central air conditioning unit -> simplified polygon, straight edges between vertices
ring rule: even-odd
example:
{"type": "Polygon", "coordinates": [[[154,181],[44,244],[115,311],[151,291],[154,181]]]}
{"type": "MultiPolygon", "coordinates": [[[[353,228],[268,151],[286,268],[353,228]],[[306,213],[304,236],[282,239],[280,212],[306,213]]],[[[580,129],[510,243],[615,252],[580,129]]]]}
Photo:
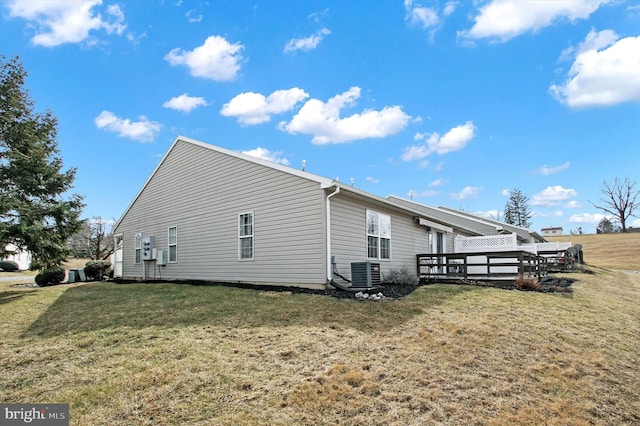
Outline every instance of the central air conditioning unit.
{"type": "Polygon", "coordinates": [[[369,288],[375,285],[380,285],[381,282],[380,263],[364,262],[353,262],[351,265],[351,271],[352,287],[361,288],[369,288]]]}

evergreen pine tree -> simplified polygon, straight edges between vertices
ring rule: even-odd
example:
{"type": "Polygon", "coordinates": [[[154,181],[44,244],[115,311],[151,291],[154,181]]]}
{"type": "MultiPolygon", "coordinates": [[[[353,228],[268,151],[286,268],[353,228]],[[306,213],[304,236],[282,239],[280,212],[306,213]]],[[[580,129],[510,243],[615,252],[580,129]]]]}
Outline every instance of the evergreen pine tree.
{"type": "Polygon", "coordinates": [[[68,194],[75,178],[75,168],[64,171],[57,145],[57,121],[50,111],[34,113],[33,103],[23,85],[27,75],[17,57],[9,60],[0,54],[0,255],[5,256],[7,244],[14,244],[19,250],[28,250],[32,256],[32,269],[45,269],[59,266],[68,256],[67,241],[80,227],[79,216],[83,207],[82,198],[79,194],[68,194]]]}
{"type": "Polygon", "coordinates": [[[509,200],[506,203],[504,212],[505,220],[504,218],[505,223],[524,228],[528,228],[532,225],[530,221],[531,215],[529,205],[529,200],[519,189],[515,189],[510,192],[509,200]]]}

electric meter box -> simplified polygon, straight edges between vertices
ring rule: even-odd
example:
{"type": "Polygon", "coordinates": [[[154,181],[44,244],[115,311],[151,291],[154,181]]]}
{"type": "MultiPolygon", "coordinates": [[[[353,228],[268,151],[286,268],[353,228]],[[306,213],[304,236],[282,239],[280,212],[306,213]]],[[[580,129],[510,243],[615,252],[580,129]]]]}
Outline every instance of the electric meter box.
{"type": "Polygon", "coordinates": [[[142,241],[142,260],[153,260],[154,237],[152,236],[143,236],[142,241]]]}

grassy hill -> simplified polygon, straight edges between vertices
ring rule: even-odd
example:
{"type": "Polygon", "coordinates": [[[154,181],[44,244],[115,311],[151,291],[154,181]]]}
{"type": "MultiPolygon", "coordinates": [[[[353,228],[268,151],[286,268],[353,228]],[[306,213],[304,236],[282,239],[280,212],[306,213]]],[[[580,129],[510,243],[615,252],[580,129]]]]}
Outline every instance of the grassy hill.
{"type": "Polygon", "coordinates": [[[478,424],[498,426],[517,425],[640,425],[640,355],[637,344],[640,333],[640,276],[609,269],[640,270],[640,234],[566,236],[557,239],[582,244],[591,273],[560,274],[562,278],[574,279],[573,294],[549,294],[450,284],[425,285],[404,299],[373,302],[339,299],[318,295],[177,284],[143,284],[81,283],[40,288],[19,288],[0,281],[0,403],[33,402],[70,403],[71,425],[299,425],[367,425],[478,424]]]}
{"type": "Polygon", "coordinates": [[[640,271],[640,232],[635,233],[595,234],[589,234],[555,237],[549,237],[550,242],[558,241],[563,242],[567,242],[571,241],[574,245],[580,243],[583,247],[584,259],[587,264],[612,269],[629,270],[640,271]]]}

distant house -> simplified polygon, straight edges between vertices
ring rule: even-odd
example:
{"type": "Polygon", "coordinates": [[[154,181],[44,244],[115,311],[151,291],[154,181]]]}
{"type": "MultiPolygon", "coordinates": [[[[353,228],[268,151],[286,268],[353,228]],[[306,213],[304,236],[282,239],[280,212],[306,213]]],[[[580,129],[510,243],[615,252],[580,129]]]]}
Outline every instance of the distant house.
{"type": "Polygon", "coordinates": [[[546,228],[542,228],[541,231],[542,236],[559,236],[563,235],[563,228],[561,227],[550,227],[546,228]]]}
{"type": "Polygon", "coordinates": [[[6,256],[3,260],[12,261],[17,263],[20,270],[27,270],[30,268],[32,257],[30,252],[26,251],[18,250],[17,247],[12,244],[9,244],[4,248],[8,251],[13,252],[13,254],[6,256]]]}
{"type": "Polygon", "coordinates": [[[448,223],[413,206],[376,196],[334,180],[183,137],[178,137],[114,227],[117,248],[114,258],[115,276],[124,279],[159,279],[196,280],[321,288],[331,282],[335,271],[350,279],[352,262],[378,262],[382,274],[394,268],[406,267],[415,271],[417,253],[452,251],[456,235],[476,235],[461,225],[448,223]]]}

